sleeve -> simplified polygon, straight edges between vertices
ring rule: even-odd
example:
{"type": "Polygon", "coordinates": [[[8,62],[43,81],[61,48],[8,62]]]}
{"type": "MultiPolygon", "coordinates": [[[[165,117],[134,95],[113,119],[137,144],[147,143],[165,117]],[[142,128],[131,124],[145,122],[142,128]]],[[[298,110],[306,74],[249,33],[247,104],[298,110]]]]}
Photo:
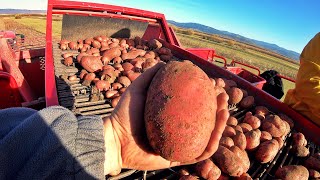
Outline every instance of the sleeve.
{"type": "Polygon", "coordinates": [[[313,38],[309,42],[305,47],[300,56],[300,66],[297,75],[295,89],[289,90],[284,101],[285,103],[317,124],[320,125],[320,96],[319,98],[320,90],[320,50],[319,52],[320,46],[320,32],[313,38]]]}
{"type": "Polygon", "coordinates": [[[77,117],[70,111],[62,107],[54,106],[38,111],[26,108],[11,108],[0,111],[0,179],[104,179],[104,160],[105,154],[103,132],[103,123],[101,118],[97,116],[89,116],[77,117]]]}

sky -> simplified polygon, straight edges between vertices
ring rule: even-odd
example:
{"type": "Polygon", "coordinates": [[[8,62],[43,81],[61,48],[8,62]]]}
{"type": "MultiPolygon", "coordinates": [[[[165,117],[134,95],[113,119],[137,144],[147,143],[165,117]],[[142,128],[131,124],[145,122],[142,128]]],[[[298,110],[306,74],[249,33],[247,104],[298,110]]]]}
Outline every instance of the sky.
{"type": "MultiPolygon", "coordinates": [[[[93,2],[116,5],[142,9],[161,13],[165,14],[166,19],[181,22],[194,22],[206,25],[218,29],[242,35],[246,37],[271,43],[279,45],[281,47],[301,53],[304,47],[313,36],[320,32],[320,0],[230,0],[193,0],[189,1],[185,0],[157,0],[159,1],[150,0],[89,0],[93,2]]],[[[41,9],[45,10],[47,5],[47,0],[10,0],[1,2],[1,8],[32,9],[41,9]]]]}

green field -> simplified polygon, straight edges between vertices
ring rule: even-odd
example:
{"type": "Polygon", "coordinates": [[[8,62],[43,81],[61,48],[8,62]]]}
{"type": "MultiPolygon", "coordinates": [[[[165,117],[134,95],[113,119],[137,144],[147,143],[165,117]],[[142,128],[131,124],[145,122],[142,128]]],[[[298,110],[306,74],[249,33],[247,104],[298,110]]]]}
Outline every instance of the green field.
{"type": "MultiPolygon", "coordinates": [[[[211,48],[215,49],[216,53],[227,58],[227,63],[230,63],[234,59],[238,61],[258,67],[260,69],[261,73],[267,70],[273,69],[278,71],[281,74],[288,77],[295,78],[296,74],[298,70],[299,66],[296,64],[279,59],[273,56],[249,49],[245,49],[235,46],[230,46],[224,43],[219,43],[212,41],[200,38],[195,36],[177,33],[177,35],[181,43],[184,48],[194,48],[198,47],[207,48],[211,48]]],[[[283,79],[284,91],[285,93],[290,89],[294,88],[294,83],[283,79]]],[[[237,65],[255,74],[257,74],[257,71],[253,69],[245,67],[246,66],[237,65]]],[[[217,65],[223,66],[219,62],[217,65]]],[[[284,96],[283,98],[280,100],[284,100],[284,96]]]]}
{"type": "MultiPolygon", "coordinates": [[[[212,48],[216,50],[216,54],[223,56],[227,58],[227,63],[231,63],[232,59],[249,64],[255,66],[259,68],[261,72],[272,69],[277,70],[281,74],[285,76],[290,77],[294,79],[297,73],[299,67],[299,63],[293,63],[289,61],[279,58],[279,55],[274,55],[271,53],[266,53],[262,50],[257,49],[253,48],[245,48],[249,46],[248,45],[228,39],[224,39],[223,37],[215,37],[222,41],[215,41],[209,38],[204,38],[208,34],[205,34],[198,32],[190,34],[182,33],[176,30],[177,35],[179,40],[184,48],[196,48],[200,47],[205,48],[212,48]]],[[[6,17],[13,21],[28,27],[33,30],[37,32],[45,34],[46,32],[46,21],[45,16],[40,16],[34,17],[22,17],[21,19],[17,19],[13,17],[6,17]]],[[[56,39],[60,39],[61,33],[62,24],[61,17],[55,17],[52,25],[53,37],[56,39]]],[[[294,88],[294,83],[290,82],[286,80],[283,80],[285,94],[288,89],[294,88]]],[[[246,67],[242,67],[256,74],[257,74],[257,71],[246,67]]],[[[0,28],[4,28],[4,24],[0,20],[0,28]]],[[[177,29],[176,27],[173,29],[177,29]]]]}

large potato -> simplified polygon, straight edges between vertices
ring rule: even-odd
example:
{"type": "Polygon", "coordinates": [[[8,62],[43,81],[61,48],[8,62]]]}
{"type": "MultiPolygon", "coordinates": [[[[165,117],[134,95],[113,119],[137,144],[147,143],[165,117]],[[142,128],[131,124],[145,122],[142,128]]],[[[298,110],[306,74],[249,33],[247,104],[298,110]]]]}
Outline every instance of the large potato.
{"type": "Polygon", "coordinates": [[[279,148],[279,144],[277,140],[272,139],[264,142],[260,144],[257,150],[255,155],[256,159],[257,160],[262,163],[267,163],[274,159],[274,158],[278,152],[279,148]]]}
{"type": "Polygon", "coordinates": [[[177,62],[179,61],[172,61],[167,64],[158,71],[154,77],[148,89],[144,115],[147,136],[150,144],[154,151],[159,154],[167,160],[183,162],[188,161],[200,156],[203,152],[207,145],[215,125],[216,103],[216,97],[213,84],[204,71],[189,61],[177,62]]]}
{"type": "Polygon", "coordinates": [[[289,165],[278,169],[275,174],[276,178],[278,178],[284,180],[308,180],[309,176],[309,174],[308,170],[304,166],[298,165],[289,165]]]}
{"type": "Polygon", "coordinates": [[[272,136],[273,137],[279,137],[283,135],[287,132],[287,128],[286,125],[283,120],[278,117],[280,116],[274,115],[268,115],[265,120],[262,121],[262,126],[261,124],[262,130],[269,132],[272,136]]]}
{"type": "Polygon", "coordinates": [[[221,171],[228,175],[237,177],[241,176],[244,172],[244,168],[241,162],[241,161],[237,155],[227,148],[223,146],[219,145],[218,149],[212,157],[213,159],[217,164],[221,171]]]}
{"type": "Polygon", "coordinates": [[[236,156],[238,156],[242,163],[242,165],[244,172],[247,172],[249,170],[250,166],[250,160],[246,151],[241,149],[237,146],[233,146],[229,148],[236,156]]]}
{"type": "Polygon", "coordinates": [[[255,129],[245,133],[247,143],[246,141],[246,150],[253,150],[259,146],[260,142],[261,131],[259,129],[255,129]]]}

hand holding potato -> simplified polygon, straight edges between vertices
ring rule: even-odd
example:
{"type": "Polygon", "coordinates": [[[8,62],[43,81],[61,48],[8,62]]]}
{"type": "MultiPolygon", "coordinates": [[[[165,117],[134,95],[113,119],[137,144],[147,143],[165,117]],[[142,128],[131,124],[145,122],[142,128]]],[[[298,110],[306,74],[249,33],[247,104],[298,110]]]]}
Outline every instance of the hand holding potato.
{"type": "Polygon", "coordinates": [[[158,63],[157,65],[151,68],[141,75],[129,86],[116,107],[111,116],[104,119],[106,146],[105,175],[114,172],[120,172],[120,168],[127,168],[143,170],[152,170],[166,168],[185,164],[189,164],[208,159],[217,150],[219,142],[225,127],[229,114],[227,108],[228,97],[226,93],[221,93],[217,98],[217,111],[215,128],[212,133],[208,144],[205,150],[201,156],[189,162],[171,162],[154,153],[154,152],[150,146],[146,134],[144,119],[144,111],[147,92],[148,87],[153,77],[156,73],[163,65],[162,63],[158,63]]]}

